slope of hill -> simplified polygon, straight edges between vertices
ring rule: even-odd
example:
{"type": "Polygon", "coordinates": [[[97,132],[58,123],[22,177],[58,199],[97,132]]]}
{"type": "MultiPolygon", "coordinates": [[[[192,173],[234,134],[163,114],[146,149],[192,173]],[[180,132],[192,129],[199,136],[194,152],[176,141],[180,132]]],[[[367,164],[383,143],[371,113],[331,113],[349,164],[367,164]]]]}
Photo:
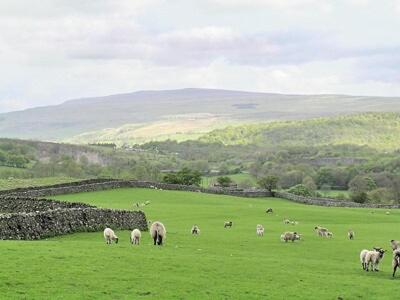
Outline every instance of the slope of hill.
{"type": "MultiPolygon", "coordinates": [[[[107,141],[121,140],[118,128],[128,125],[128,131],[131,131],[130,138],[138,135],[131,128],[145,127],[164,122],[163,128],[155,130],[157,137],[165,131],[169,135],[179,133],[185,130],[185,125],[174,132],[173,127],[177,118],[182,121],[189,122],[193,119],[193,114],[202,116],[202,122],[210,124],[202,127],[202,132],[215,129],[215,123],[244,122],[255,122],[277,120],[299,119],[371,111],[400,111],[400,102],[398,98],[371,97],[363,97],[339,95],[289,95],[205,89],[182,89],[180,90],[154,91],[146,91],[101,97],[72,100],[59,105],[35,108],[21,111],[0,114],[0,136],[53,141],[61,141],[80,135],[76,140],[85,143],[85,133],[113,128],[117,133],[113,133],[111,137],[107,137],[107,141]]],[[[90,142],[99,142],[103,140],[92,140],[90,142]]],[[[92,133],[88,135],[97,136],[92,133]]]]}
{"type": "Polygon", "coordinates": [[[381,150],[392,150],[400,148],[400,113],[364,113],[355,115],[336,117],[311,119],[311,120],[274,122],[263,124],[259,124],[239,126],[232,126],[222,129],[218,129],[207,134],[200,138],[201,141],[209,143],[216,142],[222,143],[226,145],[237,145],[254,144],[260,146],[310,146],[333,145],[347,144],[360,145],[368,145],[369,147],[381,150]]]}

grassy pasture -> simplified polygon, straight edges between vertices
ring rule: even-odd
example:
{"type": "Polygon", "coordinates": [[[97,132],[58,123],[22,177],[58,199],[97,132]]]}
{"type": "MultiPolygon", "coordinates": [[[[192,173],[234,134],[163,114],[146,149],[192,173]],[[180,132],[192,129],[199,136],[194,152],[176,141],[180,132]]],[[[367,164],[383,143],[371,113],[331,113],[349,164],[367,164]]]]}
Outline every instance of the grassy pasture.
{"type": "Polygon", "coordinates": [[[107,191],[57,196],[60,200],[85,202],[102,207],[133,209],[133,202],[151,201],[150,205],[143,208],[149,220],[160,220],[165,224],[168,232],[166,243],[162,248],[154,247],[148,233],[143,233],[142,244],[138,247],[129,245],[129,231],[119,231],[120,244],[107,246],[103,240],[102,233],[81,233],[39,241],[1,241],[0,272],[0,290],[3,299],[213,299],[337,299],[338,295],[345,299],[397,299],[400,292],[400,272],[395,280],[391,278],[391,253],[387,254],[381,265],[381,273],[362,272],[358,257],[360,250],[379,245],[388,249],[390,239],[400,239],[400,210],[392,210],[388,216],[384,210],[337,208],[330,208],[302,205],[279,199],[252,199],[195,193],[141,189],[119,189],[107,191]],[[278,238],[285,230],[296,230],[303,234],[303,241],[285,244],[278,238]],[[312,231],[315,225],[327,226],[335,235],[333,239],[321,239],[312,231]],[[264,238],[256,237],[255,227],[260,222],[267,229],[264,238]],[[193,223],[199,224],[202,232],[197,238],[188,233],[193,223]],[[352,241],[347,240],[346,232],[349,227],[356,231],[356,239],[352,241]],[[286,217],[300,222],[298,226],[284,225],[282,221],[286,217]],[[235,223],[232,229],[223,229],[224,220],[231,220],[235,223]],[[265,207],[273,207],[275,214],[265,215],[265,207]]]}

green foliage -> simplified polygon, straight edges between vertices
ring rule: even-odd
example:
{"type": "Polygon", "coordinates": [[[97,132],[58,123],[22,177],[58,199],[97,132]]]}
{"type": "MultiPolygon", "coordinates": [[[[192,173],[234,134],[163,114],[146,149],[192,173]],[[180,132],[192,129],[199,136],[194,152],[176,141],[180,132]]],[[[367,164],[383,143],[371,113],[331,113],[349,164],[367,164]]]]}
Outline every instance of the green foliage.
{"type": "Polygon", "coordinates": [[[311,190],[306,186],[302,184],[299,184],[292,187],[288,190],[288,192],[293,194],[306,197],[310,197],[314,196],[314,194],[312,190],[311,190]]]}
{"type": "Polygon", "coordinates": [[[225,187],[229,187],[233,182],[231,178],[227,176],[221,176],[217,178],[217,181],[220,186],[225,187]]]}
{"type": "Polygon", "coordinates": [[[376,184],[372,178],[368,176],[364,175],[358,175],[351,180],[349,184],[350,191],[359,193],[362,192],[366,192],[371,191],[377,188],[376,184]]]}
{"type": "Polygon", "coordinates": [[[195,170],[191,170],[187,168],[184,168],[182,169],[176,173],[170,173],[165,175],[163,179],[165,183],[177,184],[188,185],[194,185],[199,186],[201,182],[201,173],[195,170]]]}
{"type": "Polygon", "coordinates": [[[265,189],[271,192],[272,190],[277,188],[279,177],[271,175],[260,178],[258,181],[258,184],[260,187],[265,189]]]}
{"type": "Polygon", "coordinates": [[[368,201],[368,196],[366,192],[364,191],[355,191],[350,194],[351,200],[354,202],[360,203],[364,203],[368,201]]]}

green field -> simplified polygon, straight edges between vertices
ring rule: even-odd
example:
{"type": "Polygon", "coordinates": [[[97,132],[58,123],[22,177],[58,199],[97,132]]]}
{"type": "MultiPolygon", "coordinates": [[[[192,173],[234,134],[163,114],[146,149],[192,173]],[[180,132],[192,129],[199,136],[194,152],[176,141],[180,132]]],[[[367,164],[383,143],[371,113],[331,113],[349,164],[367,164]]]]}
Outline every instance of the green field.
{"type": "Polygon", "coordinates": [[[77,178],[65,177],[41,177],[43,178],[38,178],[20,179],[16,178],[4,179],[0,179],[0,190],[5,190],[17,188],[33,187],[35,186],[52,185],[77,181],[81,180],[77,178]]]}
{"type": "Polygon", "coordinates": [[[81,233],[39,241],[2,241],[0,245],[1,257],[0,287],[2,299],[244,299],[337,299],[338,295],[345,299],[397,299],[400,292],[400,272],[394,281],[391,277],[391,254],[387,253],[380,267],[382,272],[375,273],[362,271],[358,258],[360,250],[377,246],[389,248],[389,240],[400,237],[400,210],[392,210],[388,216],[384,210],[316,207],[298,204],[278,199],[252,199],[195,193],[141,189],[121,189],[107,191],[57,196],[61,200],[86,202],[101,207],[132,209],[135,202],[152,201],[144,209],[149,220],[161,220],[166,226],[168,232],[165,247],[153,247],[149,234],[145,232],[140,246],[136,247],[129,245],[129,231],[117,231],[121,243],[108,246],[103,240],[102,233],[81,233]],[[303,241],[287,244],[280,241],[280,234],[287,230],[296,230],[303,234],[303,241]],[[333,239],[321,239],[312,231],[315,225],[327,226],[335,235],[333,239]],[[189,231],[194,222],[201,227],[201,235],[197,237],[191,236],[189,231]],[[255,228],[259,222],[267,229],[264,237],[256,237],[255,228]],[[355,241],[347,240],[346,233],[349,227],[356,231],[355,241]],[[297,226],[283,224],[284,217],[299,221],[297,226]],[[224,220],[231,220],[235,223],[232,229],[223,229],[224,220]],[[276,213],[270,215],[265,214],[265,207],[272,207],[276,213]]]}

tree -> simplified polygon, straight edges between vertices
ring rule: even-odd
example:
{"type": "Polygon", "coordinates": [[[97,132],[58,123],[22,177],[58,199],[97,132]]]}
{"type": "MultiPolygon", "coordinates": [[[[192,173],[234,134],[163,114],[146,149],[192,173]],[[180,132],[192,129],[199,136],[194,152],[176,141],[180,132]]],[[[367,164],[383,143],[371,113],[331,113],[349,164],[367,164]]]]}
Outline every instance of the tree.
{"type": "Polygon", "coordinates": [[[308,176],[307,176],[303,179],[302,184],[304,185],[309,189],[313,191],[314,191],[318,188],[317,187],[312,177],[308,176]]]}
{"type": "Polygon", "coordinates": [[[201,182],[201,173],[195,170],[191,170],[187,168],[182,169],[176,173],[169,173],[164,176],[163,181],[167,183],[175,184],[190,185],[194,185],[199,186],[201,182]]]}
{"type": "Polygon", "coordinates": [[[270,192],[272,192],[272,190],[277,188],[277,184],[279,180],[278,176],[270,175],[260,178],[258,181],[258,185],[263,188],[269,191],[270,192]]]}
{"type": "Polygon", "coordinates": [[[230,177],[226,176],[221,176],[217,178],[217,181],[220,186],[225,187],[229,187],[233,181],[230,177]]]}
{"type": "Polygon", "coordinates": [[[314,193],[304,185],[303,184],[299,184],[290,188],[288,192],[297,195],[307,197],[312,197],[314,193]]]}
{"type": "Polygon", "coordinates": [[[349,184],[350,190],[350,191],[355,192],[366,192],[371,191],[377,188],[375,181],[370,177],[365,175],[358,175],[352,179],[349,184]]]}

